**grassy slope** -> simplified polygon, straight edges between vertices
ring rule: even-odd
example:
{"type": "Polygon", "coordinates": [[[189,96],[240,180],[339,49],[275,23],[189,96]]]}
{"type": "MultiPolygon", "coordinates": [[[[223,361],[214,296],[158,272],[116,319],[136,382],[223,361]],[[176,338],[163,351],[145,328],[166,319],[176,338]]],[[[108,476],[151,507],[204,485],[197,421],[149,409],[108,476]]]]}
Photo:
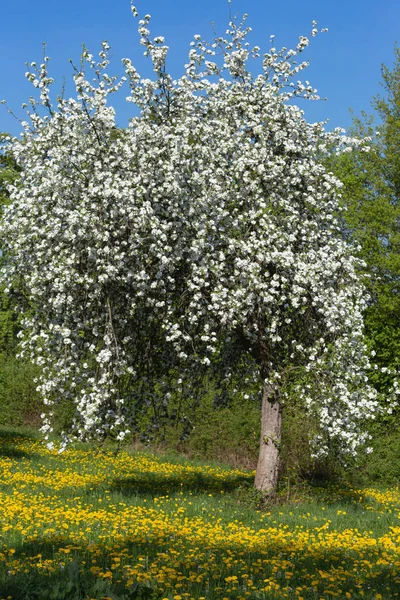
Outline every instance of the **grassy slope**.
{"type": "Polygon", "coordinates": [[[252,473],[173,457],[169,459],[151,454],[122,452],[116,456],[110,451],[96,453],[84,447],[70,450],[62,455],[46,450],[33,433],[3,430],[0,439],[0,521],[2,525],[0,559],[0,598],[27,599],[131,598],[206,599],[257,599],[282,598],[313,599],[344,598],[385,599],[396,598],[400,592],[400,490],[394,489],[381,492],[375,489],[304,489],[296,503],[270,507],[262,513],[250,508],[252,473]]]}

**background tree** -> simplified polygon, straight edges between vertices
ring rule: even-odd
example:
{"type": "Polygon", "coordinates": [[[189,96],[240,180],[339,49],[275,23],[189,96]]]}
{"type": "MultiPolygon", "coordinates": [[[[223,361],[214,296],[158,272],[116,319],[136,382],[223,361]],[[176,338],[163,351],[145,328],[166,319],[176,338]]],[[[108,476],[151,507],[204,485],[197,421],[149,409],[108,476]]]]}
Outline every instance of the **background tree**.
{"type": "Polygon", "coordinates": [[[81,439],[97,438],[111,433],[121,440],[135,423],[143,408],[152,404],[157,420],[167,412],[171,394],[194,399],[207,372],[213,368],[221,391],[229,390],[234,378],[246,391],[257,383],[262,407],[260,453],[255,486],[266,493],[275,490],[278,475],[282,414],[295,389],[298,406],[314,418],[313,446],[316,455],[354,453],[369,437],[361,432],[364,420],[375,415],[378,406],[375,389],[368,386],[366,372],[370,367],[362,334],[363,291],[356,274],[357,261],[337,229],[337,181],[320,163],[320,152],[331,144],[341,147],[350,141],[337,134],[326,134],[320,124],[309,125],[298,108],[289,104],[293,97],[315,98],[315,90],[297,81],[298,73],[308,65],[297,60],[310,41],[303,36],[294,50],[272,48],[262,56],[260,76],[253,77],[246,67],[249,58],[260,58],[259,47],[248,47],[244,22],[231,21],[226,39],[218,36],[210,45],[195,35],[184,76],[175,82],[166,71],[167,48],[162,37],[150,38],[148,15],[139,21],[139,32],[156,74],[153,80],[141,78],[128,58],[123,60],[131,88],[130,98],[141,110],[127,130],[115,136],[115,115],[107,100],[124,82],[107,75],[109,46],[104,41],[98,63],[86,49],[75,75],[77,99],[58,98],[56,109],[51,103],[47,58],[27,75],[41,95],[26,127],[23,143],[14,139],[11,153],[24,172],[11,194],[2,229],[9,260],[5,276],[10,286],[15,280],[24,291],[20,308],[25,312],[22,351],[42,368],[40,391],[49,410],[42,430],[48,435],[54,403],[72,399],[77,409],[72,432],[81,439]],[[84,74],[84,65],[95,78],[84,74]]]}
{"type": "MultiPolygon", "coordinates": [[[[4,286],[0,290],[0,354],[12,354],[15,350],[16,346],[17,320],[13,305],[12,298],[6,295],[3,290],[4,286]]],[[[8,147],[11,137],[4,133],[0,134],[0,219],[2,218],[4,207],[8,205],[10,200],[7,185],[12,183],[18,179],[20,170],[17,166],[8,147]]],[[[1,253],[0,258],[0,263],[4,263],[5,257],[2,249],[0,249],[1,253]]]]}
{"type": "Polygon", "coordinates": [[[333,159],[332,164],[335,173],[344,185],[342,192],[342,203],[346,210],[342,219],[343,235],[359,246],[359,255],[365,263],[365,285],[371,299],[365,312],[365,328],[369,344],[376,354],[376,362],[384,371],[379,370],[371,376],[379,390],[386,391],[390,385],[390,378],[385,369],[400,369],[400,49],[396,46],[393,70],[382,66],[382,83],[385,95],[375,98],[372,104],[378,119],[366,114],[354,119],[351,133],[361,139],[367,137],[371,139],[369,152],[356,149],[333,159]]]}
{"type": "MultiPolygon", "coordinates": [[[[17,360],[15,354],[17,350],[17,336],[20,329],[20,316],[16,310],[20,299],[18,296],[22,290],[11,286],[7,295],[4,290],[5,285],[3,283],[0,287],[0,403],[2,408],[0,418],[0,425],[15,425],[38,424],[38,417],[42,411],[40,400],[36,391],[35,377],[37,376],[37,368],[26,362],[17,360]]],[[[18,180],[21,170],[17,165],[9,149],[11,138],[8,134],[0,134],[0,222],[3,217],[3,212],[10,202],[8,186],[18,180]]],[[[3,244],[0,249],[0,263],[2,270],[6,266],[8,257],[3,244]]]]}

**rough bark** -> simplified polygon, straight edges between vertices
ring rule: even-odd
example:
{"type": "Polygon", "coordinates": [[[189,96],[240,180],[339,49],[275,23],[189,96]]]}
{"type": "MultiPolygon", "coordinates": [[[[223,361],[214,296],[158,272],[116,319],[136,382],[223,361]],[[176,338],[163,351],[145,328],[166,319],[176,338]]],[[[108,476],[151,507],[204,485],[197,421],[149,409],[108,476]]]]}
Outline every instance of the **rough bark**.
{"type": "Polygon", "coordinates": [[[282,420],[282,408],[277,391],[270,384],[264,384],[262,404],[261,427],[261,431],[259,457],[258,462],[255,479],[255,488],[268,495],[273,494],[276,490],[278,479],[278,473],[280,458],[280,451],[282,420]]]}

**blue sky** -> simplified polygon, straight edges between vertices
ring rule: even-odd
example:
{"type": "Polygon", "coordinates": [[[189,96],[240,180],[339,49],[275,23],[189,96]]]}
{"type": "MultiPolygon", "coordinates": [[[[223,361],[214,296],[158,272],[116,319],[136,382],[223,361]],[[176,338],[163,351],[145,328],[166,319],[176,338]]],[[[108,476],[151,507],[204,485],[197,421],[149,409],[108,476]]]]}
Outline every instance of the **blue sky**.
{"type": "MultiPolygon", "coordinates": [[[[269,49],[269,36],[274,33],[276,46],[295,47],[299,35],[309,35],[312,20],[316,18],[319,27],[327,27],[330,31],[314,38],[306,56],[311,60],[311,66],[303,74],[327,101],[301,103],[308,120],[313,121],[329,119],[328,128],[339,126],[347,128],[351,124],[350,107],[358,114],[363,110],[371,112],[370,103],[372,98],[383,89],[379,84],[381,63],[392,66],[395,41],[400,42],[400,1],[393,0],[233,0],[231,6],[232,12],[249,13],[248,25],[252,27],[251,42],[260,46],[262,51],[269,49]]],[[[50,70],[56,81],[54,88],[56,93],[61,89],[63,76],[70,81],[72,71],[69,58],[78,63],[82,42],[94,53],[99,52],[101,40],[107,40],[112,47],[113,59],[109,72],[121,72],[121,58],[129,56],[139,71],[149,76],[149,67],[139,43],[135,19],[131,16],[129,0],[71,0],[58,2],[47,0],[2,0],[0,9],[1,21],[0,50],[0,99],[4,98],[16,114],[23,118],[24,114],[20,107],[34,91],[24,77],[26,61],[42,61],[42,42],[47,42],[47,54],[51,57],[50,70]]],[[[152,14],[150,26],[153,35],[164,35],[170,48],[169,70],[176,78],[182,73],[192,35],[199,33],[208,39],[212,37],[211,21],[215,23],[218,32],[224,34],[228,21],[229,10],[227,0],[202,0],[198,2],[179,0],[136,0],[140,15],[152,14]]],[[[118,126],[126,126],[133,107],[123,100],[127,94],[123,91],[114,103],[118,126]]],[[[0,130],[19,135],[20,125],[0,105],[0,130]]]]}

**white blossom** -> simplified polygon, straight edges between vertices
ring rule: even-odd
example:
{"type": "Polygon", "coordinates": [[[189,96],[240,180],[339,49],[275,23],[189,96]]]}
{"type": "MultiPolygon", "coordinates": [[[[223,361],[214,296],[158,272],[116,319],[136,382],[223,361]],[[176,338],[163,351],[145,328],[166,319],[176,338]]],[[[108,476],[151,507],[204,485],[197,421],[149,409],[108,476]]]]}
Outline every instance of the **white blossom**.
{"type": "MultiPolygon", "coordinates": [[[[142,78],[129,59],[123,59],[126,77],[119,79],[107,75],[109,45],[103,41],[98,64],[86,49],[82,54],[83,67],[75,72],[76,98],[60,98],[52,105],[46,58],[40,68],[32,62],[26,75],[41,96],[31,107],[22,138],[12,140],[11,152],[22,169],[20,180],[10,187],[11,199],[1,230],[4,250],[9,258],[3,280],[23,291],[20,310],[25,314],[21,352],[43,367],[38,387],[48,408],[65,399],[75,402],[76,414],[72,433],[79,438],[101,437],[112,431],[121,442],[143,406],[152,406],[158,419],[167,411],[171,390],[193,400],[207,369],[213,369],[223,388],[243,379],[246,385],[258,375],[281,386],[283,400],[289,402],[294,384],[305,409],[319,419],[321,432],[314,440],[319,454],[327,452],[332,440],[340,450],[354,453],[367,439],[360,426],[378,411],[377,394],[365,379],[370,366],[362,335],[365,295],[356,275],[357,261],[339,235],[336,219],[340,184],[319,162],[320,152],[332,145],[342,152],[356,143],[338,131],[326,134],[322,123],[308,124],[301,110],[291,103],[292,97],[317,98],[316,89],[296,78],[308,64],[295,59],[310,43],[302,36],[295,50],[270,48],[261,58],[261,75],[254,77],[246,65],[259,57],[260,47],[249,48],[245,39],[250,29],[233,19],[226,34],[209,44],[195,34],[184,76],[174,81],[166,70],[167,47],[162,36],[150,39],[149,14],[139,21],[139,36],[154,67],[154,79],[142,78]],[[131,89],[127,99],[140,109],[126,130],[117,129],[109,97],[128,80],[131,89]]],[[[44,414],[43,432],[51,430],[51,414],[44,414]]]]}

